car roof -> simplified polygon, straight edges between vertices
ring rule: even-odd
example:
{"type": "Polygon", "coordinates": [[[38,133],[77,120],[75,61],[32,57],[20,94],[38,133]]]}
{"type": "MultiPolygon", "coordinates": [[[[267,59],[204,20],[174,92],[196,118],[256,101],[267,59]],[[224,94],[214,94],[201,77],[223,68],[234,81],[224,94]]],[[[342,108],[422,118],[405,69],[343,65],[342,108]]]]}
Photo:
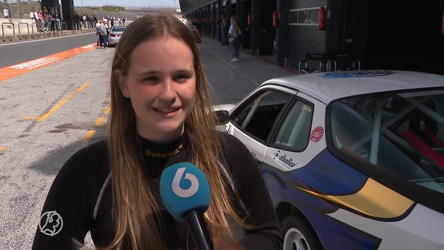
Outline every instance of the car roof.
{"type": "Polygon", "coordinates": [[[260,86],[270,84],[277,84],[292,88],[311,96],[327,104],[333,100],[358,95],[392,91],[403,90],[439,87],[444,87],[444,76],[435,74],[407,71],[379,70],[362,70],[360,71],[344,71],[326,72],[310,74],[295,75],[271,79],[264,82],[260,86]]]}

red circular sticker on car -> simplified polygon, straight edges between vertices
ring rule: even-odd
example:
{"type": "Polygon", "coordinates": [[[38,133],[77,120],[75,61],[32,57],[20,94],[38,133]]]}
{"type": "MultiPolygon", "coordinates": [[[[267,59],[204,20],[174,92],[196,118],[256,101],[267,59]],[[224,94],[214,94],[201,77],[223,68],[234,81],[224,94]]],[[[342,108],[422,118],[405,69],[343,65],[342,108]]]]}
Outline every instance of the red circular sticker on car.
{"type": "Polygon", "coordinates": [[[318,142],[323,137],[324,129],[320,126],[317,127],[312,131],[311,136],[311,140],[314,142],[318,142]]]}

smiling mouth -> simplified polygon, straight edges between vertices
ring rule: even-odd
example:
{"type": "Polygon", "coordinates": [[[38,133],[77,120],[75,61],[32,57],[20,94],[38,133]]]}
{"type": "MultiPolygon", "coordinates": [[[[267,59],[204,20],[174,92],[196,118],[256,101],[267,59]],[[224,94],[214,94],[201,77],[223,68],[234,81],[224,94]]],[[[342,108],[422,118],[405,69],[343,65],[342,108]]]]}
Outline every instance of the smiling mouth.
{"type": "Polygon", "coordinates": [[[181,108],[167,109],[159,109],[155,108],[153,109],[159,112],[167,113],[171,113],[179,110],[181,108]]]}

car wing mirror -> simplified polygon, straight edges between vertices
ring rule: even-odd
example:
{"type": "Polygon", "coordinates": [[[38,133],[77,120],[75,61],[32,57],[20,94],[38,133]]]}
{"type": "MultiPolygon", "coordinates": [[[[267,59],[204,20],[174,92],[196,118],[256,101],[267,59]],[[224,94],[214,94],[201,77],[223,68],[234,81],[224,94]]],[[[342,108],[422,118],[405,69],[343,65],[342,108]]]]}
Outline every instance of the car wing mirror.
{"type": "Polygon", "coordinates": [[[215,113],[217,118],[216,125],[225,125],[229,123],[229,115],[228,111],[224,110],[217,110],[219,111],[215,111],[215,113]]]}

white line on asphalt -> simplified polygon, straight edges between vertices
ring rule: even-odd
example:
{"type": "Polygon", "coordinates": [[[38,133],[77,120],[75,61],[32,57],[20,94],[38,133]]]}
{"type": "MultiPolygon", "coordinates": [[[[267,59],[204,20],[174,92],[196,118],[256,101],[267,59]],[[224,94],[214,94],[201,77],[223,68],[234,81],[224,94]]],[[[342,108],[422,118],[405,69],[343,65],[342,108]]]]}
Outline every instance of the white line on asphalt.
{"type": "Polygon", "coordinates": [[[60,39],[77,36],[88,35],[93,34],[95,33],[83,33],[81,34],[69,35],[65,36],[49,38],[34,40],[25,41],[19,42],[15,42],[3,44],[0,44],[0,47],[5,46],[9,46],[21,44],[32,43],[37,42],[41,42],[51,40],[60,39]]]}
{"type": "Polygon", "coordinates": [[[240,74],[257,86],[260,84],[258,83],[248,76],[242,72],[237,69],[237,68],[221,57],[219,55],[209,48],[202,44],[201,46],[208,50],[209,51],[217,57],[222,61],[235,70],[240,74]]]}

